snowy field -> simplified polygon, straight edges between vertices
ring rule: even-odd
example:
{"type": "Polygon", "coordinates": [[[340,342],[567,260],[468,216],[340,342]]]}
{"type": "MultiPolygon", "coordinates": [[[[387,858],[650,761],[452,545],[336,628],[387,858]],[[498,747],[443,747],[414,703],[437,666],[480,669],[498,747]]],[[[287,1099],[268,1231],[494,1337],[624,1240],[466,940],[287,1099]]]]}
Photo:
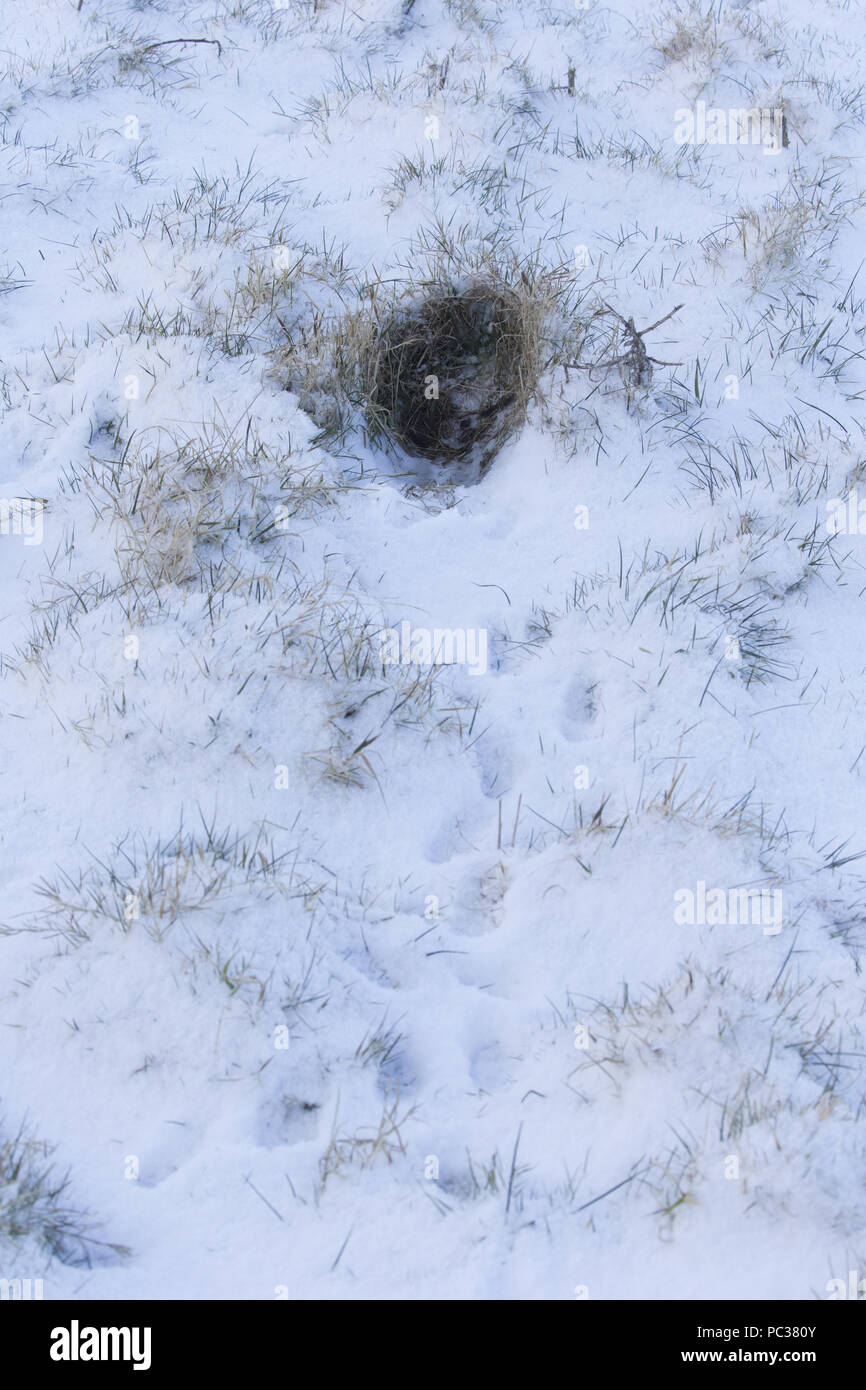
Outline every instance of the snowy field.
{"type": "Polygon", "coordinates": [[[865,996],[861,962],[866,940],[866,527],[863,5],[856,0],[494,4],[488,0],[3,0],[0,208],[0,720],[3,890],[0,918],[0,1278],[43,1278],[46,1299],[827,1299],[866,1274],[865,996]],[[540,314],[539,365],[520,418],[485,469],[420,458],[378,436],[356,374],[382,312],[491,273],[540,314]]]}

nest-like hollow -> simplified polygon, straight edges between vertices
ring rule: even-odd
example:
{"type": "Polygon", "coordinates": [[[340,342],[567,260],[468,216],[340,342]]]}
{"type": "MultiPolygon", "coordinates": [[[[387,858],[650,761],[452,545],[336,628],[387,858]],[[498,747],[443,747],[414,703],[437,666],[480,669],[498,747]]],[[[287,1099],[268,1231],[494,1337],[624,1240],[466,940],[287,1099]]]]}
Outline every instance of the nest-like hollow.
{"type": "Polygon", "coordinates": [[[484,469],[507,438],[521,426],[539,375],[540,310],[527,289],[479,279],[460,287],[436,287],[411,308],[395,311],[380,323],[373,346],[366,412],[372,431],[403,448],[408,455],[443,463],[474,459],[484,469]]]}

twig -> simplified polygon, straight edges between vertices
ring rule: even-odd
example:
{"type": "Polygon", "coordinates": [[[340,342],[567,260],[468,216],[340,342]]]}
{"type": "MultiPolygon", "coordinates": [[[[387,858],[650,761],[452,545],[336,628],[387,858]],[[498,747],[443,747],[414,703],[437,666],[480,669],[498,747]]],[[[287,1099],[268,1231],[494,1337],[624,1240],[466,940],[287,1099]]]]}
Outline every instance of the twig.
{"type": "MultiPolygon", "coordinates": [[[[661,319],[643,330],[637,330],[639,336],[644,336],[648,333],[653,331],[667,321],[685,305],[681,304],[677,306],[661,319]]],[[[630,325],[632,320],[628,320],[630,325]]]]}
{"type": "MultiPolygon", "coordinates": [[[[177,44],[209,44],[216,45],[218,49],[218,56],[222,57],[222,48],[219,40],[211,40],[204,38],[178,38],[174,39],[161,41],[154,41],[144,46],[142,52],[149,52],[161,46],[177,44]]],[[[82,1],[78,4],[80,10],[82,1]]]]}
{"type": "Polygon", "coordinates": [[[631,316],[627,319],[605,302],[601,312],[606,312],[614,316],[619,322],[629,341],[628,349],[618,356],[604,361],[590,364],[566,363],[566,367],[579,370],[601,370],[628,363],[632,385],[641,385],[652,376],[652,365],[677,366],[683,363],[656,359],[648,354],[643,339],[645,335],[653,331],[666,322],[684,306],[680,304],[659,320],[642,330],[637,330],[631,316]]]}

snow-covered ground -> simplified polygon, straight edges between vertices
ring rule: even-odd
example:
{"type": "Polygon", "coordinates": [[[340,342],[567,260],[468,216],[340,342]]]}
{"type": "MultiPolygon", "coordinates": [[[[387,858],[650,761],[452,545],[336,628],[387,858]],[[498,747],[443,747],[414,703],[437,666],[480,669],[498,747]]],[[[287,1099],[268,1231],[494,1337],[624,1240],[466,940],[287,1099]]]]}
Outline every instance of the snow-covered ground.
{"type": "Polygon", "coordinates": [[[866,1275],[864,1081],[866,561],[862,19],[855,0],[659,5],[470,0],[129,0],[5,0],[2,9],[0,618],[3,884],[0,947],[0,1277],[44,1277],[45,1298],[827,1298],[829,1280],[866,1275]],[[398,291],[434,261],[505,249],[558,273],[577,316],[607,305],[641,329],[680,309],[646,338],[653,380],[550,363],[527,422],[476,484],[373,448],[361,429],[317,439],[322,401],[297,387],[285,362],[316,351],[376,280],[398,291]],[[478,662],[382,664],[378,635],[402,626],[464,633],[478,662]],[[756,106],[768,113],[769,144],[733,142],[719,113],[756,106]]]}

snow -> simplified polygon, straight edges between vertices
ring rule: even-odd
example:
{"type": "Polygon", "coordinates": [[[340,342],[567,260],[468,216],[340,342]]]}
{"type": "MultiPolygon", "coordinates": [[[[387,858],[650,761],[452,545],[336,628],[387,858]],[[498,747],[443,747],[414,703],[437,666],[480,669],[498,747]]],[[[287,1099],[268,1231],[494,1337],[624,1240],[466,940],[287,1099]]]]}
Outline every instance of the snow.
{"type": "Polygon", "coordinates": [[[291,0],[35,3],[3,13],[1,498],[45,498],[42,545],[0,527],[3,907],[0,911],[0,1139],[25,1124],[71,1181],[64,1200],[93,1217],[92,1242],[62,1251],[0,1229],[0,1277],[44,1277],[46,1298],[811,1299],[864,1263],[863,1013],[864,536],[828,530],[828,506],[863,474],[859,45],[847,3],[727,4],[709,28],[681,4],[694,43],[672,45],[678,13],[636,0],[625,14],[593,4],[291,0]],[[484,246],[507,238],[644,328],[681,306],[646,342],[660,366],[645,390],[610,372],[549,369],[542,400],[478,482],[412,487],[406,462],[370,448],[359,431],[331,445],[280,374],[281,318],[294,333],[350,303],[363,276],[401,285],[422,274],[438,219],[484,246]],[[709,106],[785,105],[789,145],[676,147],[675,112],[709,106]],[[380,632],[401,624],[487,633],[486,670],[370,664],[380,632]],[[782,892],[783,925],[677,923],[674,894],[701,884],[782,892]]]}

